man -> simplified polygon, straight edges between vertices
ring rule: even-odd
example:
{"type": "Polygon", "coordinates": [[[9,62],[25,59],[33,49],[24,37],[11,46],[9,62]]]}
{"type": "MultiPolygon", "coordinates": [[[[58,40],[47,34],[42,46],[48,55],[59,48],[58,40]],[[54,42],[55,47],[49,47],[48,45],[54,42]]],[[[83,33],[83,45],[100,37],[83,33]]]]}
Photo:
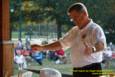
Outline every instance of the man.
{"type": "Polygon", "coordinates": [[[84,4],[80,3],[76,3],[72,5],[71,5],[68,10],[68,14],[75,24],[76,26],[73,27],[64,37],[53,43],[46,45],[42,46],[38,45],[33,45],[31,46],[34,51],[34,49],[41,50],[55,50],[63,48],[67,48],[67,47],[71,48],[71,57],[73,68],[73,77],[99,77],[101,74],[101,64],[100,64],[102,60],[102,54],[105,47],[106,49],[106,39],[103,31],[101,27],[97,24],[93,22],[94,21],[90,19],[86,8],[84,4]],[[97,70],[99,71],[96,71],[97,70]]]}

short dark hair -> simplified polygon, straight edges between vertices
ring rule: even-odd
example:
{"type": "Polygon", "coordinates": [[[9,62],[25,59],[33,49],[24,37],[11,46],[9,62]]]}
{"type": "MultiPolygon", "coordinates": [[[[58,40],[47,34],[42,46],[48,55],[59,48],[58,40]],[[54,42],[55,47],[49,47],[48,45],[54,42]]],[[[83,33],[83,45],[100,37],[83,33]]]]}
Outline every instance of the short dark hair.
{"type": "Polygon", "coordinates": [[[86,11],[87,12],[86,6],[82,3],[75,3],[73,4],[69,7],[67,12],[69,13],[74,10],[76,10],[78,12],[86,11]]]}

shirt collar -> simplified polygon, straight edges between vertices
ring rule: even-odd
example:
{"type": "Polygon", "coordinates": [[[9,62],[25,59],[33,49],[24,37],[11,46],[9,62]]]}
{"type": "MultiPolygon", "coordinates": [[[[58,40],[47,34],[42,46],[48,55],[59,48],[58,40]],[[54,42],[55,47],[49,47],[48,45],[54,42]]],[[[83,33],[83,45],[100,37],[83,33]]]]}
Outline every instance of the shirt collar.
{"type": "Polygon", "coordinates": [[[90,21],[83,29],[88,29],[86,28],[90,27],[93,22],[93,20],[91,18],[90,21]]]}

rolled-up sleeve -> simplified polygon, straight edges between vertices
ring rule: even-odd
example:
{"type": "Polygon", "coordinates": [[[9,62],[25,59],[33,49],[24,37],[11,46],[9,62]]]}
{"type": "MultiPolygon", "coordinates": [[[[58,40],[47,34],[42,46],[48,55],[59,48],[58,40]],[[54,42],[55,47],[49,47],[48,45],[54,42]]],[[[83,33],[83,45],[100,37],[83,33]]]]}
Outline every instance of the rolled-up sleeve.
{"type": "Polygon", "coordinates": [[[77,28],[73,27],[75,28],[73,28],[68,32],[66,33],[64,37],[60,38],[59,41],[62,47],[65,48],[70,48],[71,47],[74,40],[76,36],[77,32],[77,28]]]}
{"type": "Polygon", "coordinates": [[[105,45],[103,46],[106,46],[106,38],[104,33],[102,29],[103,28],[97,27],[96,30],[96,43],[101,42],[105,45]]]}

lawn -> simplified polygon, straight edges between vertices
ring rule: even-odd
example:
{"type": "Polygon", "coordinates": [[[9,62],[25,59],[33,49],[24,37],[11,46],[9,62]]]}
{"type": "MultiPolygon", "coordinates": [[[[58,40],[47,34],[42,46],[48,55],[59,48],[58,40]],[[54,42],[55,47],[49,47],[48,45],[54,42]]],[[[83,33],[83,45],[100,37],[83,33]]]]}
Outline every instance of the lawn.
{"type": "MultiPolygon", "coordinates": [[[[19,32],[12,32],[11,35],[12,38],[18,38],[19,32]]],[[[23,33],[25,32],[22,32],[22,36],[23,38],[25,34],[23,33]]]]}
{"type": "MultiPolygon", "coordinates": [[[[33,61],[28,63],[31,64],[27,67],[30,69],[33,69],[38,70],[45,67],[52,68],[54,68],[60,71],[61,73],[68,74],[72,75],[72,66],[70,62],[70,61],[67,62],[69,63],[65,64],[55,64],[54,61],[49,61],[48,59],[44,59],[43,64],[41,67],[37,62],[33,61]]],[[[110,66],[110,68],[106,69],[103,70],[111,70],[109,71],[113,70],[115,74],[115,60],[112,60],[110,66]]],[[[14,74],[18,74],[18,72],[17,65],[14,65],[14,74]]],[[[34,73],[32,77],[38,77],[38,74],[34,73]]],[[[67,60],[71,60],[69,59],[67,60]]],[[[25,71],[24,70],[24,72],[25,72],[25,71]]]]}
{"type": "MultiPolygon", "coordinates": [[[[50,68],[54,68],[58,70],[62,73],[67,74],[72,74],[72,67],[70,59],[70,57],[69,53],[70,55],[69,50],[70,52],[69,48],[66,52],[67,56],[68,56],[67,60],[68,60],[67,64],[55,64],[55,62],[50,60],[46,59],[43,60],[43,65],[41,66],[35,61],[32,59],[33,60],[28,62],[28,67],[29,69],[33,69],[38,70],[45,67],[50,68]]],[[[18,74],[18,69],[16,64],[14,64],[14,75],[18,74]]],[[[33,77],[38,77],[38,75],[34,73],[33,77]]],[[[25,71],[24,70],[24,72],[25,72],[25,71]]]]}
{"type": "MultiPolygon", "coordinates": [[[[49,61],[48,59],[44,59],[43,64],[41,67],[38,63],[37,63],[34,61],[33,61],[30,63],[29,64],[28,68],[31,69],[32,69],[38,70],[45,67],[50,68],[54,68],[58,70],[62,73],[67,74],[72,74],[72,67],[70,63],[64,64],[55,64],[54,61],[49,61]]],[[[16,64],[13,65],[15,65],[14,68],[14,74],[18,74],[18,69],[16,64]]],[[[38,77],[38,75],[34,73],[34,76],[32,77],[38,77]]]]}

